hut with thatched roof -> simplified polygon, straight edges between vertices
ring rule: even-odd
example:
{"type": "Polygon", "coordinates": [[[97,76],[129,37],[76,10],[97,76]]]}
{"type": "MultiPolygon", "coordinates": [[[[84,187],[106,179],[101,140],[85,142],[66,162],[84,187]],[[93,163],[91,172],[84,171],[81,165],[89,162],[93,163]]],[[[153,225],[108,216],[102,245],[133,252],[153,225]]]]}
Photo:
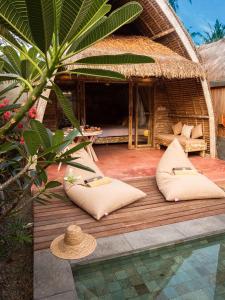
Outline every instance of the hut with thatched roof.
{"type": "Polygon", "coordinates": [[[208,44],[201,45],[198,49],[199,53],[202,59],[203,66],[207,74],[207,77],[210,85],[212,98],[214,109],[217,128],[218,143],[218,153],[219,157],[225,159],[225,98],[225,38],[216,42],[208,44]]]}
{"type": "MultiPolygon", "coordinates": [[[[155,146],[156,137],[160,134],[170,133],[172,124],[180,121],[184,124],[193,125],[202,124],[204,140],[207,142],[208,152],[215,157],[215,128],[213,108],[205,73],[200,63],[198,54],[188,34],[180,21],[166,0],[138,0],[143,7],[143,12],[138,19],[122,28],[112,36],[95,44],[90,48],[83,51],[77,58],[103,54],[114,54],[131,53],[148,55],[155,59],[155,64],[129,65],[110,66],[111,70],[119,71],[126,76],[126,81],[122,82],[107,80],[100,78],[95,79],[86,77],[60,77],[55,79],[73,103],[74,110],[81,123],[103,127],[103,136],[96,142],[127,142],[129,149],[141,147],[150,147],[155,146]]],[[[48,126],[54,128],[68,126],[67,121],[56,103],[54,108],[47,106],[44,121],[48,126]]],[[[114,8],[129,1],[127,0],[113,0],[112,4],[114,8]]],[[[74,57],[69,62],[75,61],[74,57]]],[[[52,98],[54,103],[54,94],[52,98]]]]}

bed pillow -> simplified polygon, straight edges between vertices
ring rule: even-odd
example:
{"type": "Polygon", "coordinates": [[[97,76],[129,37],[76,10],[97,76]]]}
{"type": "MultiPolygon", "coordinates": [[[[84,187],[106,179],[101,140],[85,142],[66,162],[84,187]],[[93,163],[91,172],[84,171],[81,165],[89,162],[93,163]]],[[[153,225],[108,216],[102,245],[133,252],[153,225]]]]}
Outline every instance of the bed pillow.
{"type": "Polygon", "coordinates": [[[156,173],[156,179],[158,187],[161,192],[164,196],[167,201],[193,200],[202,199],[225,198],[225,192],[214,183],[206,177],[199,173],[188,175],[174,175],[171,169],[176,168],[189,167],[196,170],[192,164],[186,156],[184,151],[179,142],[175,139],[169,146],[162,157],[158,166],[156,173]]]}
{"type": "Polygon", "coordinates": [[[176,123],[176,124],[172,126],[172,128],[174,135],[180,135],[182,130],[183,124],[182,126],[182,122],[180,122],[176,123]]]}
{"type": "Polygon", "coordinates": [[[121,181],[114,179],[113,178],[111,183],[95,187],[90,188],[82,185],[72,184],[67,183],[66,186],[64,185],[66,193],[73,202],[92,216],[97,220],[98,220],[114,211],[123,207],[146,196],[146,194],[140,190],[121,181]]]}
{"type": "Polygon", "coordinates": [[[194,139],[201,138],[203,135],[202,124],[199,124],[195,126],[192,130],[191,138],[192,137],[194,139]]]}
{"type": "Polygon", "coordinates": [[[181,135],[182,136],[187,137],[185,138],[190,139],[192,130],[194,126],[191,126],[184,124],[182,128],[181,135]]]}

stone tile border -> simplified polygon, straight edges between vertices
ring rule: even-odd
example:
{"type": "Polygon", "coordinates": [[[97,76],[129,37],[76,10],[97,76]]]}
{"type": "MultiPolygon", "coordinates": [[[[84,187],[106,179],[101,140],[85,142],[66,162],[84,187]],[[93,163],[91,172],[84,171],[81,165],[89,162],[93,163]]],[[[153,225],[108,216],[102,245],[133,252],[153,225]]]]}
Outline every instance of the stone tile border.
{"type": "Polygon", "coordinates": [[[68,261],[56,258],[51,254],[49,250],[42,250],[34,252],[34,300],[71,300],[78,299],[77,297],[71,266],[74,267],[78,264],[83,264],[112,258],[138,252],[145,249],[153,249],[182,242],[225,232],[225,214],[208,217],[152,228],[127,233],[104,238],[97,239],[97,243],[98,245],[94,253],[86,258],[79,260],[72,260],[68,261]]]}

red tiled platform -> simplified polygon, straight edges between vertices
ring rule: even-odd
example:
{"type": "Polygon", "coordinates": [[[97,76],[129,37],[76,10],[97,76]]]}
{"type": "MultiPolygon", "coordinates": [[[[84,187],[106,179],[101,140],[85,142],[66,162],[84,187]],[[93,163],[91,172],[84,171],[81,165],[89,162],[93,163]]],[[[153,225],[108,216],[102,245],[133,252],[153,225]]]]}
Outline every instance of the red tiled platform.
{"type": "MultiPolygon", "coordinates": [[[[105,175],[121,179],[127,179],[139,177],[150,176],[154,176],[156,169],[158,163],[163,153],[162,150],[149,149],[133,150],[128,150],[127,145],[123,144],[115,144],[113,145],[95,145],[94,147],[96,152],[99,159],[98,165],[105,175]]],[[[196,167],[196,168],[211,179],[215,181],[225,182],[225,161],[209,158],[211,157],[202,158],[198,155],[192,155],[188,156],[196,167]]],[[[57,170],[57,166],[52,166],[48,171],[50,178],[57,180],[62,180],[65,169],[63,166],[59,172],[57,170]]]]}

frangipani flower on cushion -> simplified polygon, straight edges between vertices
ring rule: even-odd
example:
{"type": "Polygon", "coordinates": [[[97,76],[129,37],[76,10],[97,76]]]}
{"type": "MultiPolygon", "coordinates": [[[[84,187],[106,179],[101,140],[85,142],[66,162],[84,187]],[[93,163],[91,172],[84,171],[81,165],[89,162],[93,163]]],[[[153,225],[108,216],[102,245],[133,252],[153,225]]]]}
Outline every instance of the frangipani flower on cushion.
{"type": "Polygon", "coordinates": [[[82,179],[82,176],[79,176],[69,175],[65,177],[64,176],[64,180],[72,184],[73,184],[78,181],[82,179]]]}

